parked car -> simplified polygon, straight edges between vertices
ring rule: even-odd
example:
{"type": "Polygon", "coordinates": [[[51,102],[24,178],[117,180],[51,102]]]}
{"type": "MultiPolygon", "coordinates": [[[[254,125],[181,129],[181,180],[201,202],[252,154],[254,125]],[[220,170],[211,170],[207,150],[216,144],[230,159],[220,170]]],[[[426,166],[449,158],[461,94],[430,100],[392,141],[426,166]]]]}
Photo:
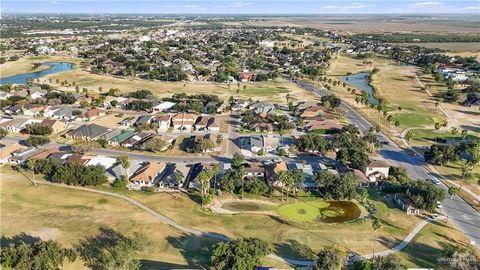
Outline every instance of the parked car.
{"type": "Polygon", "coordinates": [[[437,185],[442,184],[440,183],[442,182],[437,179],[431,179],[431,181],[432,183],[437,185]]]}
{"type": "Polygon", "coordinates": [[[430,216],[431,221],[432,220],[437,220],[439,216],[439,214],[435,214],[437,213],[433,214],[430,216]]]}
{"type": "Polygon", "coordinates": [[[441,202],[437,201],[437,208],[442,208],[443,206],[441,202]]]}
{"type": "Polygon", "coordinates": [[[299,157],[295,154],[288,154],[287,156],[290,158],[296,158],[299,157]]]}
{"type": "Polygon", "coordinates": [[[274,159],[273,158],[272,162],[277,163],[283,162],[282,161],[282,160],[278,158],[274,159]]]}

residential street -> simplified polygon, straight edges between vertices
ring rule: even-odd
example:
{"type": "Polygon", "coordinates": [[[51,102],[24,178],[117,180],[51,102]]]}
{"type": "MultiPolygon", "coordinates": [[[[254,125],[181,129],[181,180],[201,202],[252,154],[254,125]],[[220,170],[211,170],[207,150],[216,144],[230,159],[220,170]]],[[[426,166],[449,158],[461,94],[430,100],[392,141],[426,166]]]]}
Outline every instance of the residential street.
{"type": "MultiPolygon", "coordinates": [[[[461,198],[457,196],[453,197],[451,209],[449,205],[450,201],[446,186],[442,184],[442,188],[446,190],[446,196],[443,202],[443,210],[450,213],[450,218],[454,223],[471,241],[475,246],[480,247],[480,214],[472,207],[461,198]]],[[[378,135],[379,142],[388,142],[388,144],[383,144],[379,154],[386,160],[395,165],[405,167],[412,178],[416,180],[437,179],[437,176],[426,169],[422,158],[410,156],[386,136],[381,131],[378,135]]],[[[362,116],[342,100],[341,108],[346,111],[346,116],[349,121],[355,124],[361,131],[365,131],[374,126],[369,121],[362,116]]],[[[324,96],[330,94],[327,90],[319,88],[311,84],[300,81],[294,81],[299,85],[308,90],[320,96],[324,96]]]]}

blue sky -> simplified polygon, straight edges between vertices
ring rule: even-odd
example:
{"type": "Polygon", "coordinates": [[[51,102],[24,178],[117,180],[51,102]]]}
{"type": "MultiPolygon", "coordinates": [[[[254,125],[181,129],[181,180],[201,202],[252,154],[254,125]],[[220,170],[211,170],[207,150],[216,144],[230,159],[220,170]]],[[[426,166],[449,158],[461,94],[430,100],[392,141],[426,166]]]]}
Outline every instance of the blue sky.
{"type": "Polygon", "coordinates": [[[367,0],[358,0],[354,1],[344,0],[331,1],[327,0],[276,1],[270,0],[247,0],[243,1],[225,0],[221,1],[209,0],[186,1],[150,0],[131,1],[103,0],[35,0],[26,1],[20,0],[1,0],[1,12],[43,13],[47,12],[62,13],[141,13],[164,14],[176,14],[180,13],[191,14],[360,14],[403,13],[408,14],[443,13],[447,14],[462,13],[480,14],[480,0],[367,0]]]}

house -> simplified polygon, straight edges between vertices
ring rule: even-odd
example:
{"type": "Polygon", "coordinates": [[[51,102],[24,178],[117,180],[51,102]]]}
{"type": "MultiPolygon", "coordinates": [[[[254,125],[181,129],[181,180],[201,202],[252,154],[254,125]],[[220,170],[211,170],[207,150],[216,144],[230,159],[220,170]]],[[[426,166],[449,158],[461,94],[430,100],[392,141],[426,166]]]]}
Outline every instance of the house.
{"type": "Polygon", "coordinates": [[[148,142],[149,141],[154,139],[157,140],[161,140],[165,142],[166,144],[163,149],[160,149],[160,151],[164,151],[168,149],[171,146],[175,139],[174,137],[163,135],[156,135],[151,137],[150,137],[143,141],[142,144],[138,145],[141,147],[138,149],[144,149],[143,144],[148,142]]]}
{"type": "Polygon", "coordinates": [[[253,135],[249,137],[249,141],[250,151],[254,153],[258,153],[259,151],[263,149],[263,140],[262,136],[258,135],[253,135]]]}
{"type": "Polygon", "coordinates": [[[157,132],[160,133],[168,131],[169,128],[171,124],[171,120],[172,116],[168,114],[164,114],[166,115],[157,116],[156,119],[156,123],[157,121],[159,126],[157,132]]]}
{"type": "Polygon", "coordinates": [[[66,123],[64,121],[51,119],[45,119],[40,123],[47,126],[48,126],[52,128],[52,133],[59,133],[65,130],[67,127],[66,123]]]}
{"type": "Polygon", "coordinates": [[[13,152],[15,151],[23,148],[20,144],[14,143],[16,144],[13,144],[6,146],[0,148],[0,164],[7,163],[13,152]]]}
{"type": "Polygon", "coordinates": [[[366,175],[360,170],[356,169],[353,169],[351,172],[356,175],[357,182],[357,186],[361,188],[365,188],[369,186],[370,182],[370,181],[366,175]]]}
{"type": "Polygon", "coordinates": [[[288,169],[287,164],[283,161],[276,163],[272,163],[268,165],[266,165],[265,170],[265,175],[266,179],[270,186],[280,187],[284,184],[282,182],[278,181],[278,178],[279,174],[283,171],[288,171],[288,169]]]}
{"type": "Polygon", "coordinates": [[[303,182],[301,185],[302,188],[308,190],[313,190],[317,189],[317,185],[315,181],[314,180],[314,176],[313,169],[311,165],[307,163],[307,164],[297,162],[295,163],[291,163],[287,164],[288,169],[291,170],[298,170],[302,172],[304,174],[305,178],[303,182]]]}
{"type": "Polygon", "coordinates": [[[279,140],[277,137],[270,135],[262,135],[263,143],[263,149],[265,153],[276,151],[279,146],[279,140]]]}
{"type": "Polygon", "coordinates": [[[266,116],[267,115],[272,114],[276,114],[276,110],[274,105],[268,102],[257,102],[255,103],[250,105],[249,108],[252,110],[255,115],[264,115],[265,118],[266,116]]]}
{"type": "Polygon", "coordinates": [[[10,106],[4,109],[4,111],[6,114],[13,115],[17,115],[22,113],[22,107],[19,105],[14,105],[10,106]]]}
{"type": "Polygon", "coordinates": [[[120,129],[119,129],[115,129],[111,131],[106,133],[99,137],[99,139],[103,139],[104,140],[108,142],[106,143],[108,143],[110,139],[122,133],[123,132],[125,131],[120,129]]]}
{"type": "Polygon", "coordinates": [[[105,115],[105,112],[98,109],[91,109],[78,115],[77,118],[83,121],[90,121],[98,118],[105,115]]]}
{"type": "Polygon", "coordinates": [[[166,164],[162,162],[157,163],[149,163],[143,166],[135,172],[129,180],[128,188],[138,190],[145,188],[152,187],[156,179],[162,172],[166,168],[166,164]]]}
{"type": "Polygon", "coordinates": [[[182,112],[177,114],[172,117],[172,125],[174,129],[181,130],[191,130],[194,124],[197,117],[195,115],[187,113],[182,112]]]}
{"type": "Polygon", "coordinates": [[[130,127],[134,126],[134,125],[137,121],[140,116],[133,116],[135,117],[130,117],[125,119],[120,122],[120,125],[128,127],[130,127]]]}
{"type": "Polygon", "coordinates": [[[94,140],[107,133],[110,131],[108,128],[95,124],[91,124],[87,125],[83,125],[74,130],[70,131],[64,135],[67,138],[77,140],[86,140],[84,141],[94,140]]]}
{"type": "Polygon", "coordinates": [[[49,107],[45,108],[43,112],[43,116],[48,118],[53,117],[55,112],[61,109],[61,107],[59,106],[47,106],[49,107]]]}
{"type": "Polygon", "coordinates": [[[389,169],[390,165],[384,161],[382,160],[371,159],[368,164],[368,165],[363,168],[363,170],[364,174],[368,177],[371,182],[374,182],[380,180],[387,179],[389,174],[389,169]]]}
{"type": "Polygon", "coordinates": [[[206,129],[207,126],[210,118],[207,116],[199,116],[196,121],[194,125],[195,130],[202,130],[206,129]]]}
{"type": "Polygon", "coordinates": [[[107,140],[107,143],[113,145],[120,145],[120,143],[135,135],[136,133],[135,131],[131,130],[126,130],[114,136],[107,140]]]}
{"type": "Polygon", "coordinates": [[[75,120],[78,115],[82,114],[87,111],[85,109],[69,107],[62,107],[57,110],[54,111],[52,115],[54,119],[64,119],[68,121],[72,121],[75,120]]]}
{"type": "Polygon", "coordinates": [[[247,163],[245,167],[245,174],[244,178],[249,179],[256,178],[260,178],[264,179],[265,175],[265,169],[258,163],[247,163]]]}
{"type": "Polygon", "coordinates": [[[300,115],[300,117],[304,118],[307,117],[323,116],[325,113],[323,107],[316,105],[312,106],[311,106],[304,109],[300,115]]]}
{"type": "Polygon", "coordinates": [[[20,132],[23,128],[24,127],[26,122],[27,122],[27,119],[26,119],[17,118],[5,121],[4,121],[0,123],[0,128],[2,128],[6,130],[11,133],[18,132],[20,132]]]}
{"type": "Polygon", "coordinates": [[[183,188],[188,189],[193,189],[200,190],[200,181],[198,178],[199,174],[206,168],[209,168],[213,166],[213,165],[202,163],[194,163],[191,167],[185,179],[186,179],[184,183],[183,188]]]}
{"type": "Polygon", "coordinates": [[[211,117],[208,122],[207,128],[209,131],[213,131],[218,132],[220,131],[221,123],[221,122],[220,118],[216,117],[211,117]]]}
{"type": "Polygon", "coordinates": [[[107,169],[113,166],[117,161],[117,159],[109,157],[103,156],[93,156],[86,164],[86,166],[96,166],[98,165],[103,167],[106,169],[107,169]]]}
{"type": "Polygon", "coordinates": [[[274,129],[274,127],[272,123],[266,123],[261,121],[260,122],[258,118],[257,120],[249,124],[248,129],[252,131],[259,132],[272,132],[274,129]]]}
{"type": "Polygon", "coordinates": [[[139,117],[138,117],[136,122],[132,125],[135,127],[143,127],[144,125],[148,125],[156,121],[156,117],[152,115],[143,115],[139,117]]]}
{"type": "Polygon", "coordinates": [[[134,147],[140,149],[141,149],[141,144],[145,141],[149,139],[154,136],[154,134],[150,132],[142,132],[131,136],[125,140],[121,141],[120,144],[123,147],[134,147]]]}
{"type": "Polygon", "coordinates": [[[66,157],[65,162],[71,163],[75,163],[84,166],[86,166],[92,157],[86,155],[74,153],[75,154],[69,154],[67,158],[66,157]]]}
{"type": "Polygon", "coordinates": [[[8,162],[13,163],[21,164],[23,163],[31,157],[38,153],[39,151],[37,148],[33,147],[27,147],[29,148],[24,148],[18,149],[14,151],[11,153],[12,155],[8,160],[8,162]]]}
{"type": "Polygon", "coordinates": [[[307,120],[305,123],[305,129],[310,132],[315,131],[320,131],[320,132],[325,134],[329,134],[337,132],[343,128],[343,127],[337,120],[333,119],[324,119],[322,120],[307,120]]]}
{"type": "Polygon", "coordinates": [[[176,105],[176,103],[165,101],[167,102],[163,102],[157,105],[152,108],[154,112],[165,112],[169,111],[172,107],[176,105]]]}
{"type": "Polygon", "coordinates": [[[186,164],[180,163],[169,163],[161,174],[158,178],[158,186],[160,190],[171,189],[178,189],[184,185],[185,180],[185,176],[187,176],[190,168],[188,168],[186,164]]]}
{"type": "Polygon", "coordinates": [[[415,205],[412,200],[408,198],[401,194],[397,193],[394,196],[395,201],[399,206],[402,210],[403,210],[408,214],[418,215],[420,212],[420,211],[415,205]]]}
{"type": "Polygon", "coordinates": [[[232,112],[238,112],[242,110],[243,110],[249,106],[249,104],[248,100],[238,99],[237,99],[231,107],[232,112]]]}
{"type": "Polygon", "coordinates": [[[49,158],[49,157],[51,154],[61,152],[61,149],[57,147],[52,147],[54,148],[49,148],[36,153],[28,158],[28,160],[41,160],[49,158]]]}
{"type": "Polygon", "coordinates": [[[250,72],[249,72],[246,70],[242,71],[244,72],[240,72],[239,76],[241,81],[244,82],[250,82],[253,78],[254,74],[250,72]]]}
{"type": "Polygon", "coordinates": [[[141,162],[133,161],[130,164],[129,168],[125,169],[122,166],[119,162],[118,162],[109,168],[107,168],[105,175],[106,175],[108,180],[112,182],[117,179],[121,179],[128,174],[128,178],[130,178],[138,169],[142,167],[142,166],[141,162]]]}
{"type": "Polygon", "coordinates": [[[30,95],[30,98],[34,100],[43,97],[47,92],[47,91],[40,88],[42,87],[39,86],[31,86],[28,91],[30,95]]]}
{"type": "Polygon", "coordinates": [[[196,135],[191,137],[189,141],[189,143],[185,148],[187,152],[195,152],[200,143],[204,140],[211,140],[215,146],[211,149],[209,149],[203,150],[203,153],[212,152],[217,152],[221,150],[221,145],[216,144],[217,139],[217,135],[211,134],[206,134],[204,135],[196,135]]]}
{"type": "Polygon", "coordinates": [[[26,105],[25,105],[23,110],[23,114],[29,116],[39,116],[43,114],[44,109],[45,109],[48,107],[43,105],[28,104],[26,105]]]}

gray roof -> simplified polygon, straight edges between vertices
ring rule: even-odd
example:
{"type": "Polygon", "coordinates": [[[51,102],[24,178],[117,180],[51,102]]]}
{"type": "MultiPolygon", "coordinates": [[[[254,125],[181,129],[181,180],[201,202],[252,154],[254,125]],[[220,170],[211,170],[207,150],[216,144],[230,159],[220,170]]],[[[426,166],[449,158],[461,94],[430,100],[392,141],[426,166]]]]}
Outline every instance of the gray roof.
{"type": "Polygon", "coordinates": [[[72,117],[73,115],[72,113],[75,111],[79,111],[82,113],[83,113],[87,110],[79,108],[65,107],[63,107],[57,110],[52,114],[55,116],[64,116],[64,115],[68,117],[72,117]]]}
{"type": "MultiPolygon", "coordinates": [[[[124,170],[121,164],[117,164],[106,170],[106,171],[105,175],[109,178],[118,179],[122,177],[125,173],[125,168],[124,170]]],[[[128,172],[130,178],[139,168],[143,167],[141,162],[131,162],[129,169],[128,167],[128,172]]]]}
{"type": "Polygon", "coordinates": [[[107,133],[109,130],[108,128],[95,124],[91,124],[89,125],[83,125],[74,130],[71,131],[67,133],[68,135],[73,136],[79,135],[83,137],[96,138],[102,135],[107,133]]]}
{"type": "Polygon", "coordinates": [[[116,129],[103,135],[102,138],[108,141],[109,140],[114,137],[122,133],[123,131],[124,130],[116,129]]]}
{"type": "Polygon", "coordinates": [[[254,135],[250,136],[250,146],[253,147],[263,147],[263,140],[262,136],[258,135],[254,135]]]}

